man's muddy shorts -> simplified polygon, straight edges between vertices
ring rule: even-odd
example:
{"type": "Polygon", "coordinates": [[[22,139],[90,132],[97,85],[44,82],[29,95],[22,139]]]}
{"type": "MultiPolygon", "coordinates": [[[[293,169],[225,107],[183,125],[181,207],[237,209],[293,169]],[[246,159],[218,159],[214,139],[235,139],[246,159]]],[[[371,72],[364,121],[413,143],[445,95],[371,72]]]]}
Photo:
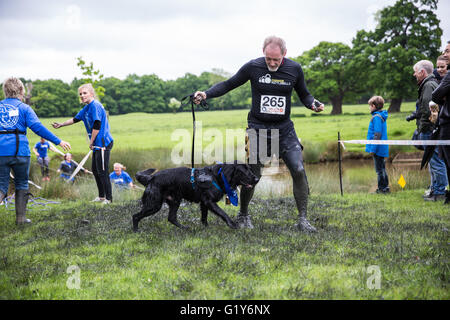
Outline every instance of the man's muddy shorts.
{"type": "Polygon", "coordinates": [[[278,159],[284,159],[287,154],[293,152],[298,153],[298,157],[299,161],[303,161],[302,152],[303,146],[301,145],[294,128],[293,122],[291,120],[287,120],[280,123],[262,123],[248,122],[248,126],[246,130],[246,151],[247,163],[252,164],[260,163],[265,164],[274,156],[278,159]]]}

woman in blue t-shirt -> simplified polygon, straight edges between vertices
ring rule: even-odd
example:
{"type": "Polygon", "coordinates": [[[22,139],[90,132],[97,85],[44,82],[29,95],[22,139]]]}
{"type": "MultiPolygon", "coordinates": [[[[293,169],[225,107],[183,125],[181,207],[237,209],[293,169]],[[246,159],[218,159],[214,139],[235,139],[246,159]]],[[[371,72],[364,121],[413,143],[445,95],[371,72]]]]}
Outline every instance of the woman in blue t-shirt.
{"type": "Polygon", "coordinates": [[[24,84],[17,78],[12,77],[5,80],[3,84],[3,89],[6,99],[0,101],[0,204],[6,196],[9,186],[9,178],[11,170],[14,172],[15,194],[16,224],[22,224],[32,222],[25,218],[26,214],[26,207],[28,199],[28,187],[30,156],[30,152],[29,143],[26,134],[26,129],[29,128],[37,135],[46,139],[57,145],[61,146],[65,150],[70,150],[70,144],[60,139],[43,126],[36,114],[30,106],[22,102],[25,92],[24,84]]]}
{"type": "Polygon", "coordinates": [[[114,170],[115,171],[110,174],[110,179],[114,185],[120,188],[133,188],[134,186],[131,178],[128,173],[123,170],[127,169],[122,164],[118,163],[114,163],[113,168],[114,166],[114,170]]]}
{"type": "Polygon", "coordinates": [[[62,123],[53,123],[52,126],[56,129],[76,123],[80,121],[83,121],[90,140],[89,147],[93,152],[92,165],[92,169],[98,189],[99,196],[92,201],[97,202],[101,202],[104,204],[108,204],[112,202],[112,190],[109,175],[109,166],[110,152],[113,146],[113,139],[110,132],[109,124],[106,112],[102,104],[96,100],[96,93],[91,83],[80,85],[78,91],[81,102],[85,105],[74,118],[69,119],[62,123]]]}

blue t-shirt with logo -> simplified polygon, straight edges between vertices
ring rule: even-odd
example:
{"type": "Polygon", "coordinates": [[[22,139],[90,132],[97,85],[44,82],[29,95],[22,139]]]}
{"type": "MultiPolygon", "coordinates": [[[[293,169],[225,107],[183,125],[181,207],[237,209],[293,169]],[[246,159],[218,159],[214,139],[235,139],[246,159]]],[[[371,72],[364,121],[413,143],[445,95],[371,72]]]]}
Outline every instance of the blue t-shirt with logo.
{"type": "Polygon", "coordinates": [[[124,171],[122,171],[120,175],[116,175],[115,171],[110,174],[110,179],[115,185],[122,186],[127,186],[132,182],[132,178],[129,175],[129,174],[124,171]]]}
{"type": "Polygon", "coordinates": [[[36,143],[34,148],[36,149],[39,155],[39,157],[43,158],[47,157],[48,150],[50,147],[50,145],[47,140],[43,143],[41,143],[40,141],[36,143]]]}
{"type": "Polygon", "coordinates": [[[98,134],[94,142],[94,146],[101,147],[107,147],[113,140],[110,131],[109,123],[107,117],[106,112],[103,106],[100,102],[94,100],[85,106],[74,118],[83,121],[87,132],[89,136],[89,140],[91,138],[94,122],[97,120],[101,121],[101,126],[98,134]]]}
{"type": "Polygon", "coordinates": [[[15,156],[16,152],[16,135],[13,133],[7,133],[16,130],[25,134],[18,134],[19,142],[19,147],[17,156],[30,156],[29,142],[26,136],[26,129],[29,128],[40,137],[50,141],[56,145],[60,144],[61,140],[46,128],[41,123],[33,109],[28,105],[15,98],[8,98],[0,101],[0,156],[15,156]]]}

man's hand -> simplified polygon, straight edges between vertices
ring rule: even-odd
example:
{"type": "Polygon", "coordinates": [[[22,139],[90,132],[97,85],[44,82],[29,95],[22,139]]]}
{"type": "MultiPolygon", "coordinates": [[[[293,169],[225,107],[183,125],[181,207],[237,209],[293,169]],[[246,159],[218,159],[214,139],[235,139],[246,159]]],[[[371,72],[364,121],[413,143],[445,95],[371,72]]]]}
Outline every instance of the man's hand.
{"type": "Polygon", "coordinates": [[[52,123],[53,128],[57,129],[62,127],[63,126],[62,123],[59,123],[56,122],[52,123]]]}
{"type": "Polygon", "coordinates": [[[316,112],[322,112],[324,109],[324,104],[322,104],[318,107],[313,107],[313,110],[316,112]]]}
{"type": "Polygon", "coordinates": [[[194,100],[193,100],[196,105],[200,104],[202,100],[206,100],[206,93],[202,91],[198,91],[194,93],[194,100]]]}
{"type": "Polygon", "coordinates": [[[72,148],[71,147],[70,143],[66,142],[61,140],[60,144],[58,145],[63,148],[64,151],[68,151],[72,148]]]}
{"type": "Polygon", "coordinates": [[[315,98],[311,106],[310,107],[313,111],[318,112],[322,112],[324,109],[324,104],[319,101],[316,99],[315,98]]]}

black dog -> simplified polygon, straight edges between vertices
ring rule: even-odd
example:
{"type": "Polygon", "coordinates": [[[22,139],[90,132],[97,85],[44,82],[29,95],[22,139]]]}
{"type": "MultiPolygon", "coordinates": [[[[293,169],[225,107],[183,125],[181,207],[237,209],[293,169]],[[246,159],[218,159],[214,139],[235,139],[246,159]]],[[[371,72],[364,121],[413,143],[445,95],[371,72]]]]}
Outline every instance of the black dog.
{"type": "Polygon", "coordinates": [[[136,173],[136,179],[146,187],[142,199],[143,209],[138,213],[133,215],[133,230],[137,232],[139,221],[143,218],[154,214],[160,210],[164,202],[168,203],[169,209],[168,221],[181,228],[186,228],[177,221],[177,213],[181,200],[184,199],[191,202],[200,203],[201,211],[201,221],[206,227],[208,210],[210,210],[221,218],[232,228],[238,227],[223,210],[216,204],[223,196],[226,193],[225,180],[231,189],[235,189],[239,185],[246,187],[254,187],[259,180],[253,173],[248,165],[235,162],[231,164],[219,164],[193,170],[185,167],[167,169],[154,173],[156,169],[150,169],[136,173]]]}

